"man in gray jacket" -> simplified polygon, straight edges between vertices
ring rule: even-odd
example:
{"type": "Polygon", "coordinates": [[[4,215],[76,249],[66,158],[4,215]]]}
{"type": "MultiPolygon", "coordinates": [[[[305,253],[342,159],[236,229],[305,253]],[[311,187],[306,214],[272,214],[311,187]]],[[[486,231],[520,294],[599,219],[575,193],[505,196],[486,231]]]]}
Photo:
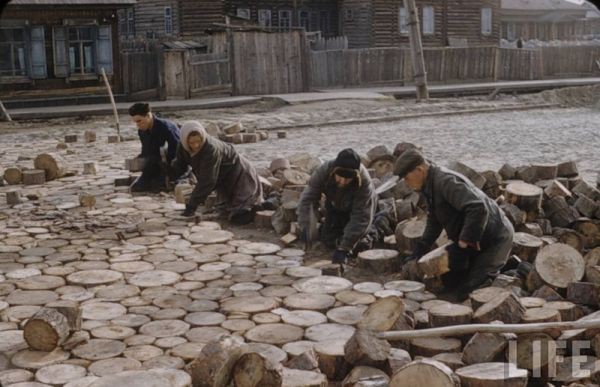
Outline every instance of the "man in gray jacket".
{"type": "Polygon", "coordinates": [[[367,233],[372,224],[377,206],[377,195],[367,169],[361,164],[360,156],[353,149],[344,149],[338,155],[336,159],[325,162],[318,169],[314,171],[307,186],[301,196],[298,208],[298,221],[303,238],[307,238],[311,208],[318,209],[323,194],[325,198],[325,219],[319,230],[319,236],[321,240],[327,247],[335,249],[332,259],[332,263],[346,263],[349,256],[356,252],[356,247],[359,242],[367,233]]]}
{"type": "Polygon", "coordinates": [[[405,180],[406,184],[416,191],[420,192],[426,201],[428,212],[427,224],[423,235],[412,255],[406,258],[405,262],[419,258],[430,250],[443,229],[455,244],[449,251],[451,272],[442,278],[447,287],[458,287],[458,292],[464,295],[484,284],[492,276],[498,273],[507,261],[512,247],[514,229],[511,224],[495,202],[477,188],[463,175],[435,165],[426,160],[418,149],[411,149],[404,152],[396,161],[394,173],[405,180]]]}

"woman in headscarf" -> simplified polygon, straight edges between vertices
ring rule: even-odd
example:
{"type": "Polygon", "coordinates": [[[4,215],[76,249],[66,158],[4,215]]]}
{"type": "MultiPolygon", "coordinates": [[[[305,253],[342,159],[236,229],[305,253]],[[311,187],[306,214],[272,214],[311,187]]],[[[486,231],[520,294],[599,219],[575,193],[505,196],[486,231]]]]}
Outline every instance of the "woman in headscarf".
{"type": "Polygon", "coordinates": [[[224,203],[229,213],[229,218],[232,223],[239,224],[246,224],[253,221],[256,209],[260,206],[263,201],[262,187],[257,172],[247,159],[240,155],[231,144],[225,143],[207,134],[203,126],[197,121],[188,121],[181,127],[181,141],[177,149],[176,159],[171,163],[176,176],[180,176],[185,173],[190,165],[198,183],[194,189],[183,213],[184,216],[192,216],[199,205],[204,203],[207,197],[213,190],[217,191],[219,203],[224,203]]]}

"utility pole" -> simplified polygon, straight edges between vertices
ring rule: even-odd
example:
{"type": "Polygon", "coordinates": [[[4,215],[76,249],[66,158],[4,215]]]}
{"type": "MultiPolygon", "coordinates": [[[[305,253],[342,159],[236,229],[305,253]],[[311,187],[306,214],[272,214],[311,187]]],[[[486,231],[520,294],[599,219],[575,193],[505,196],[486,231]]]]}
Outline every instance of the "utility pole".
{"type": "Polygon", "coordinates": [[[404,0],[404,5],[407,11],[409,20],[408,23],[410,30],[409,38],[410,42],[412,63],[413,67],[414,79],[416,85],[417,97],[417,101],[428,100],[429,98],[429,93],[427,83],[427,76],[426,72],[422,45],[419,19],[415,0],[404,0]]]}

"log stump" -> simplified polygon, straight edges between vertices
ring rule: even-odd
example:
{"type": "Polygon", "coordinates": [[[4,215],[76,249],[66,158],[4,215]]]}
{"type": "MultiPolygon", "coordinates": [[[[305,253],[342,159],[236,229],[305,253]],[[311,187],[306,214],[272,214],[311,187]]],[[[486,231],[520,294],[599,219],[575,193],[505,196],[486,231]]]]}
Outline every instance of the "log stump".
{"type": "Polygon", "coordinates": [[[463,350],[461,359],[464,364],[468,365],[486,362],[491,362],[499,360],[503,354],[508,344],[508,336],[506,335],[494,333],[476,333],[466,344],[463,350]]]}
{"type": "Polygon", "coordinates": [[[528,382],[528,375],[527,370],[518,368],[513,363],[482,363],[468,366],[456,370],[456,374],[460,379],[461,387],[526,387],[528,382]]]}
{"type": "Polygon", "coordinates": [[[600,298],[600,284],[587,282],[574,282],[567,285],[567,300],[577,304],[589,305],[594,306],[598,305],[600,298]]]}
{"type": "Polygon", "coordinates": [[[416,246],[416,243],[420,241],[426,226],[426,218],[419,219],[417,218],[413,218],[398,224],[395,231],[397,246],[399,251],[410,255],[416,246]]]}
{"type": "Polygon", "coordinates": [[[107,138],[107,143],[111,144],[115,143],[119,143],[121,140],[120,136],[118,135],[109,135],[107,138]]]}
{"type": "Polygon", "coordinates": [[[515,205],[527,213],[538,213],[542,204],[543,191],[541,188],[534,185],[522,182],[515,182],[508,185],[505,190],[505,195],[507,202],[515,205]]]}
{"type": "Polygon", "coordinates": [[[37,169],[33,169],[31,170],[27,170],[23,171],[22,175],[23,179],[23,185],[40,185],[46,183],[46,171],[37,169]]]}
{"type": "Polygon", "coordinates": [[[357,330],[345,345],[344,349],[345,355],[345,360],[349,363],[355,366],[369,366],[377,368],[385,368],[391,347],[387,341],[378,339],[362,330],[357,330]]]}
{"type": "Polygon", "coordinates": [[[438,361],[431,359],[420,359],[409,363],[398,370],[393,376],[390,381],[390,387],[414,387],[418,386],[443,387],[460,387],[460,381],[449,367],[438,361]]]}
{"type": "Polygon", "coordinates": [[[145,166],[146,162],[145,158],[138,157],[140,158],[125,159],[125,167],[128,171],[133,172],[138,172],[143,170],[145,166]]]}
{"type": "Polygon", "coordinates": [[[270,360],[257,353],[251,352],[242,355],[236,363],[233,372],[233,377],[234,385],[238,387],[278,387],[282,385],[283,374],[283,369],[281,365],[270,360]]]}
{"type": "Polygon", "coordinates": [[[191,375],[194,386],[227,386],[233,375],[234,368],[237,362],[246,350],[246,345],[241,337],[233,336],[224,336],[207,344],[202,350],[196,359],[186,366],[186,371],[191,375]]]}
{"type": "Polygon", "coordinates": [[[97,171],[97,166],[96,162],[84,162],[83,167],[83,174],[86,175],[96,175],[97,171]]]}
{"type": "Polygon", "coordinates": [[[484,304],[476,310],[473,316],[473,321],[477,323],[489,323],[497,320],[506,323],[516,323],[520,322],[525,312],[525,308],[521,304],[518,298],[513,293],[508,292],[499,294],[493,299],[484,304]]]}
{"type": "Polygon", "coordinates": [[[574,161],[568,161],[558,164],[557,169],[557,177],[564,177],[568,178],[577,176],[579,174],[576,162],[574,161]]]}
{"type": "Polygon", "coordinates": [[[10,191],[6,191],[6,201],[7,205],[11,206],[14,205],[19,204],[22,202],[21,191],[19,190],[8,190],[10,191]]]}
{"type": "Polygon", "coordinates": [[[68,338],[70,331],[68,320],[65,316],[54,309],[50,308],[42,308],[31,317],[24,326],[24,337],[29,347],[35,350],[50,352],[58,347],[68,338]]]}
{"type": "Polygon", "coordinates": [[[4,172],[3,177],[7,184],[12,185],[20,184],[21,183],[23,178],[21,169],[16,167],[9,167],[4,170],[4,172]]]}
{"type": "Polygon", "coordinates": [[[398,271],[401,266],[401,260],[399,254],[396,250],[376,249],[364,251],[358,254],[358,266],[363,269],[371,271],[377,274],[392,273],[398,271]]]}
{"type": "Polygon", "coordinates": [[[469,306],[447,303],[434,306],[428,310],[429,314],[429,322],[432,327],[440,327],[456,325],[470,324],[473,313],[473,311],[469,306]]]}
{"type": "Polygon", "coordinates": [[[37,156],[34,160],[34,165],[35,169],[44,170],[45,172],[46,181],[50,181],[62,177],[66,173],[65,162],[62,157],[57,154],[49,153],[44,153],[37,156]]]}
{"type": "Polygon", "coordinates": [[[86,130],[84,133],[84,139],[85,143],[89,143],[97,141],[96,140],[96,132],[91,130],[86,130]]]}
{"type": "Polygon", "coordinates": [[[550,286],[558,288],[566,288],[569,283],[581,281],[585,272],[585,263],[581,254],[573,248],[565,244],[558,243],[546,246],[540,249],[535,261],[535,269],[543,281],[550,286]]]}
{"type": "Polygon", "coordinates": [[[67,143],[73,143],[77,142],[78,138],[78,136],[76,135],[65,135],[64,138],[64,142],[67,143]]]}
{"type": "Polygon", "coordinates": [[[96,198],[94,195],[87,193],[81,193],[79,196],[79,202],[80,206],[85,207],[89,209],[94,208],[96,204],[96,198]]]}
{"type": "Polygon", "coordinates": [[[557,180],[553,180],[544,190],[544,194],[549,198],[551,199],[558,196],[565,197],[569,197],[571,196],[571,192],[561,183],[557,180]]]}
{"type": "Polygon", "coordinates": [[[314,345],[314,351],[316,352],[320,369],[322,373],[326,375],[329,380],[340,381],[344,379],[352,368],[345,359],[345,355],[344,348],[346,341],[345,339],[339,339],[337,340],[332,340],[320,341],[314,345]]]}
{"type": "Polygon", "coordinates": [[[444,274],[450,272],[449,263],[449,255],[447,249],[452,243],[448,243],[437,248],[422,257],[418,261],[418,266],[421,272],[425,275],[429,277],[439,277],[444,274]]]}
{"type": "Polygon", "coordinates": [[[512,253],[518,256],[519,258],[528,262],[533,262],[539,250],[543,245],[543,241],[539,238],[529,234],[521,232],[515,232],[513,239],[513,244],[512,253]]]}
{"type": "Polygon", "coordinates": [[[396,322],[404,312],[404,303],[400,297],[391,296],[383,298],[370,305],[364,313],[361,319],[357,324],[357,328],[372,331],[386,331],[392,328],[396,322]]]}

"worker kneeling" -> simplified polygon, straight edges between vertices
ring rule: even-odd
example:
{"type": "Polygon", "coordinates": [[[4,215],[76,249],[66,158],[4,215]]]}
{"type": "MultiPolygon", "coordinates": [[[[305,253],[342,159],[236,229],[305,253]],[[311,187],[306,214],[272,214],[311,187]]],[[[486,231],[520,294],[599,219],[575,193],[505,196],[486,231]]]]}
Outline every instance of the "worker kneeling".
{"type": "Polygon", "coordinates": [[[444,229],[449,239],[456,243],[448,249],[450,272],[441,277],[447,290],[454,288],[461,297],[465,297],[473,290],[490,284],[491,279],[497,274],[507,261],[512,247],[514,228],[495,202],[470,182],[465,176],[434,164],[425,159],[421,152],[415,149],[410,149],[403,153],[395,162],[394,173],[405,180],[406,184],[425,198],[428,214],[426,228],[412,255],[405,259],[405,263],[418,259],[431,250],[432,246],[444,229]]]}
{"type": "Polygon", "coordinates": [[[306,240],[310,225],[311,211],[318,209],[323,194],[325,198],[325,218],[319,230],[319,239],[329,248],[335,249],[332,259],[333,263],[345,264],[352,253],[370,248],[371,242],[363,243],[372,226],[377,205],[377,195],[367,169],[361,164],[360,156],[353,150],[348,148],[340,152],[336,159],[325,162],[313,172],[308,184],[301,196],[297,211],[299,224],[302,238],[306,240]]]}
{"type": "Polygon", "coordinates": [[[238,154],[234,147],[208,135],[203,126],[198,121],[188,121],[181,128],[181,141],[177,149],[176,157],[172,164],[172,174],[176,177],[183,175],[190,165],[196,178],[197,182],[182,215],[188,217],[194,215],[199,205],[204,203],[211,192],[216,189],[218,202],[223,205],[228,214],[230,221],[235,224],[246,224],[252,222],[256,213],[263,201],[262,187],[256,169],[242,155],[238,154]]]}

